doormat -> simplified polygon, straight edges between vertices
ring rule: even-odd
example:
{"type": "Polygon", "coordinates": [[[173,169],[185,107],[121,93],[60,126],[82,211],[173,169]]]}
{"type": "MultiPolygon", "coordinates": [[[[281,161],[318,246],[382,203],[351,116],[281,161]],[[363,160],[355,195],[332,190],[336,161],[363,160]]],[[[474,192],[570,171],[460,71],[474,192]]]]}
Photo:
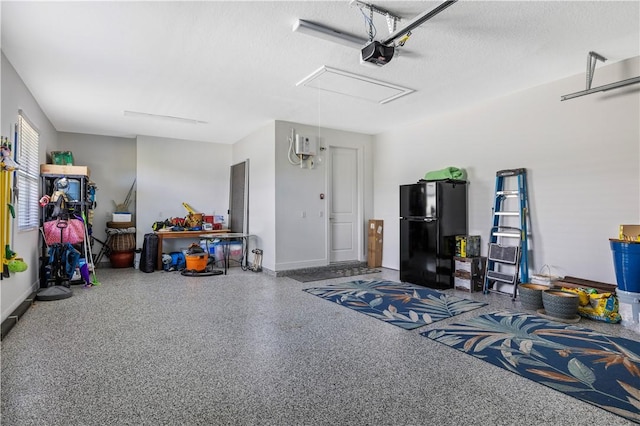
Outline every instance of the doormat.
{"type": "Polygon", "coordinates": [[[320,269],[313,271],[294,273],[286,276],[293,279],[294,279],[300,282],[310,282],[329,279],[342,278],[381,272],[381,269],[375,268],[370,268],[366,266],[333,267],[320,269]]]}
{"type": "Polygon", "coordinates": [[[357,280],[328,286],[305,289],[306,292],[397,326],[408,330],[416,328],[485,306],[487,304],[444,294],[435,290],[415,285],[381,280],[357,280]]]}
{"type": "Polygon", "coordinates": [[[422,335],[497,366],[635,422],[640,422],[640,342],[602,334],[588,329],[547,320],[534,315],[508,312],[494,312],[457,324],[453,324],[441,329],[425,331],[422,335]]]}

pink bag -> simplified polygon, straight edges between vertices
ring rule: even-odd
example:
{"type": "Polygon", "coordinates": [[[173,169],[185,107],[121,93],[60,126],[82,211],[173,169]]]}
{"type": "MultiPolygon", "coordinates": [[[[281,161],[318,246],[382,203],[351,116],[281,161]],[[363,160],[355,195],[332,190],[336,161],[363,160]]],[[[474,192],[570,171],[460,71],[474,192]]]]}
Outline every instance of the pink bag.
{"type": "Polygon", "coordinates": [[[67,243],[76,244],[84,241],[85,233],[83,221],[77,219],[61,220],[59,219],[45,222],[43,226],[45,239],[48,246],[56,243],[67,243]]]}

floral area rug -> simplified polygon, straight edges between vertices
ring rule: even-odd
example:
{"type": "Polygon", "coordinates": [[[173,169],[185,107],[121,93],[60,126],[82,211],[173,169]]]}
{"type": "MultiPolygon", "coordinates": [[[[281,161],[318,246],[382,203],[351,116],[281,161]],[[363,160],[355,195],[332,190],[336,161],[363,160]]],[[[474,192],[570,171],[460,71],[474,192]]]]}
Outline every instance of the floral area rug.
{"type": "Polygon", "coordinates": [[[487,304],[444,294],[434,290],[414,285],[381,280],[358,280],[324,287],[309,288],[304,290],[309,293],[405,329],[413,329],[485,306],[487,304]]]}
{"type": "Polygon", "coordinates": [[[581,327],[554,322],[532,315],[507,312],[495,312],[443,328],[422,332],[424,336],[571,396],[599,407],[632,421],[640,423],[640,342],[606,335],[581,327]]]}

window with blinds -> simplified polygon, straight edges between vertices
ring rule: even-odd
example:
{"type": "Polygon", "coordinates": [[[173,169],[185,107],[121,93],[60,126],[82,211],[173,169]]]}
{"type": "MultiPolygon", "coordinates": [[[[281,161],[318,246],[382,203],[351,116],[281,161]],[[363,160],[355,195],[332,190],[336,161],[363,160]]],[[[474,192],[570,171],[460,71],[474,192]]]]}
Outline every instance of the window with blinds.
{"type": "Polygon", "coordinates": [[[19,166],[17,180],[18,198],[17,208],[18,230],[24,230],[33,229],[39,227],[39,132],[29,121],[20,109],[18,117],[18,141],[17,145],[19,166]]]}

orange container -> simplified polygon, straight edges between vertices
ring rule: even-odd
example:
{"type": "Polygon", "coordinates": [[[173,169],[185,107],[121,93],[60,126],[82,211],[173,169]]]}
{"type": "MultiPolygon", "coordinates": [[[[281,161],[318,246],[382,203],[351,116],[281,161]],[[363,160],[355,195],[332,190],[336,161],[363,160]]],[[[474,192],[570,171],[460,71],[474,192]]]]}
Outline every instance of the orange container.
{"type": "Polygon", "coordinates": [[[196,254],[189,254],[185,255],[186,263],[186,270],[200,272],[205,270],[207,265],[208,259],[208,253],[198,253],[196,254]]]}

